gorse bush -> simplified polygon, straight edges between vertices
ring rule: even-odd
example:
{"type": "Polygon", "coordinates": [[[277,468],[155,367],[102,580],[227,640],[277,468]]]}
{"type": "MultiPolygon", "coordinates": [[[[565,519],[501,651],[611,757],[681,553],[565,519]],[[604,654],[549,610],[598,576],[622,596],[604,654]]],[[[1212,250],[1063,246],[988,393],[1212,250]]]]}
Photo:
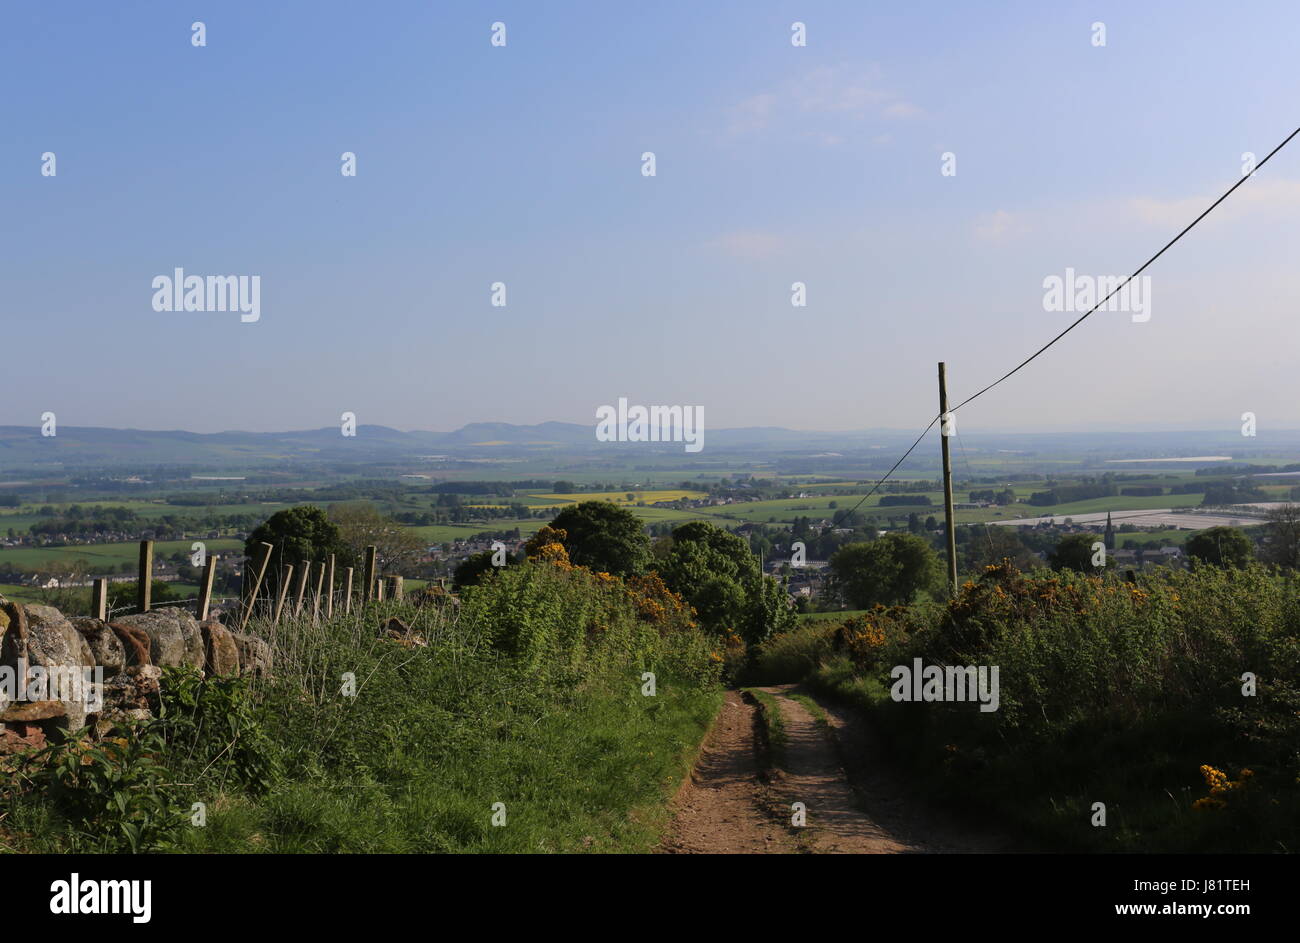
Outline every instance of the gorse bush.
{"type": "Polygon", "coordinates": [[[879,608],[838,628],[832,649],[812,679],[870,705],[897,746],[953,795],[1000,807],[1013,819],[1078,846],[1146,850],[1295,850],[1300,842],[1300,608],[1289,580],[1256,564],[1236,570],[1202,565],[1190,571],[1157,570],[1129,582],[1114,575],[1094,576],[1042,570],[1026,574],[1005,563],[966,583],[946,606],[879,608]],[[999,667],[999,710],[981,713],[970,702],[895,703],[889,699],[890,669],[918,658],[925,664],[999,667]],[[1223,770],[1250,769],[1249,788],[1223,803],[1193,804],[1204,765],[1223,770]],[[1093,800],[1105,800],[1122,818],[1108,829],[1089,828],[1087,810],[1093,800]]]}
{"type": "Polygon", "coordinates": [[[996,712],[997,736],[1015,741],[1053,738],[1082,723],[1103,723],[1120,727],[1141,724],[1158,715],[1179,712],[1203,716],[1207,724],[1225,709],[1275,715],[1281,705],[1275,699],[1297,676],[1294,646],[1300,619],[1284,583],[1260,567],[1238,570],[1202,567],[1193,572],[1164,571],[1131,583],[1112,577],[1026,575],[1006,566],[990,568],[979,581],[966,584],[941,617],[914,632],[900,654],[946,664],[1001,666],[1001,708],[996,712]],[[1261,679],[1257,696],[1242,697],[1243,675],[1249,671],[1261,679]]]}

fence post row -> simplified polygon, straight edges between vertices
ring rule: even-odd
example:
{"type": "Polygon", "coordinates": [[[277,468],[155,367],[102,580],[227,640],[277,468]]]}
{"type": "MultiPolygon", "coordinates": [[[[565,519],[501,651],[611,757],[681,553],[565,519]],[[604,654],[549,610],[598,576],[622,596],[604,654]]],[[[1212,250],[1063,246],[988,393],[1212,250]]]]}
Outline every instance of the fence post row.
{"type": "MultiPolygon", "coordinates": [[[[302,616],[305,607],[308,584],[313,564],[304,560],[298,565],[283,563],[280,583],[270,615],[272,625],[278,625],[289,603],[294,617],[302,616]]],[[[260,541],[253,558],[246,559],[241,589],[241,612],[238,631],[245,630],[252,616],[274,548],[270,543],[260,541]]],[[[365,547],[361,604],[388,598],[398,602],[404,600],[404,576],[377,574],[377,546],[365,547]]],[[[319,622],[323,603],[325,620],[332,619],[334,611],[336,555],[332,554],[317,565],[311,611],[312,622],[319,622]]],[[[138,609],[142,612],[150,612],[153,559],[153,540],[142,540],[140,544],[139,565],[138,609]]],[[[218,555],[208,555],[202,577],[195,610],[200,622],[210,617],[218,555]]],[[[96,618],[106,622],[111,613],[108,607],[109,579],[96,577],[92,583],[92,612],[96,618]]],[[[355,567],[344,567],[340,588],[342,613],[352,613],[355,567]]],[[[438,578],[438,586],[444,586],[445,578],[438,578]]]]}

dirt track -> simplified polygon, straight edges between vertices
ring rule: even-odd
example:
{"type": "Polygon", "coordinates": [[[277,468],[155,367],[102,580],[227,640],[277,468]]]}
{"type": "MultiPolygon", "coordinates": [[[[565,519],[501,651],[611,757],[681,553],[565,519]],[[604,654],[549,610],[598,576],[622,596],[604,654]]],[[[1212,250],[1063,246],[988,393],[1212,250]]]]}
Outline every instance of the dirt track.
{"type": "Polygon", "coordinates": [[[757,710],[736,691],[729,691],[690,778],[673,800],[674,821],[660,851],[671,853],[975,853],[1013,850],[1005,842],[937,813],[911,798],[905,784],[880,760],[880,750],[866,722],[852,714],[823,706],[831,731],[822,728],[805,706],[787,696],[795,686],[781,685],[761,689],[775,696],[782,712],[787,742],[774,769],[761,768],[757,710]],[[807,821],[802,827],[792,824],[792,804],[804,803],[807,821]],[[851,761],[847,771],[840,757],[851,761]]]}

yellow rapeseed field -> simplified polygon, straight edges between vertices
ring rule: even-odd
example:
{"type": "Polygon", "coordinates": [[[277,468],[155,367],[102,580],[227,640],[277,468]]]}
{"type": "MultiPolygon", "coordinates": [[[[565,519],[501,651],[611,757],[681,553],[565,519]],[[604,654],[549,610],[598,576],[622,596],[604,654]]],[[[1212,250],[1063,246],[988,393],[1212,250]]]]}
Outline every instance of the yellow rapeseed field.
{"type": "Polygon", "coordinates": [[[586,492],[571,494],[544,494],[532,495],[537,499],[544,499],[559,504],[573,504],[589,501],[606,501],[620,505],[634,505],[643,502],[648,506],[658,502],[700,498],[705,496],[705,492],[675,489],[663,490],[632,491],[633,499],[629,501],[627,496],[629,492],[586,492]]]}

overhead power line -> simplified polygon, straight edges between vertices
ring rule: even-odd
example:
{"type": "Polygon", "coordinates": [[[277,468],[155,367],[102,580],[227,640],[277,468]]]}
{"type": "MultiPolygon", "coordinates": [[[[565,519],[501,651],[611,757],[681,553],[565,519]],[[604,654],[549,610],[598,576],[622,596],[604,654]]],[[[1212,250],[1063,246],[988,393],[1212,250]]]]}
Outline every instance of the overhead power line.
{"type": "MultiPolygon", "coordinates": [[[[1116,294],[1137,277],[1196,226],[1235,191],[1253,176],[1253,172],[1243,176],[1137,269],[1096,304],[1053,338],[1007,373],[950,409],[954,413],[1014,375],[1050,348],[1109,301],[1116,294]]],[[[855,511],[888,480],[920,443],[928,432],[941,417],[936,415],[902,456],[843,517],[847,517],[855,511]]],[[[1256,164],[1254,171],[1258,171],[1275,155],[1300,133],[1298,127],[1256,164]]],[[[829,526],[832,530],[842,518],[838,513],[829,526]]]]}
{"type": "MultiPolygon", "coordinates": [[[[1253,173],[1243,176],[1181,231],[1121,283],[1090,309],[1038,350],[1000,378],[958,404],[952,411],[959,409],[1003,382],[1038,357],[1105,304],[1126,285],[1138,276],[1207,216],[1239,187],[1252,177],[1253,173]]],[[[1300,132],[1299,126],[1256,165],[1255,171],[1261,168],[1300,132]]]]}
{"type": "MultiPolygon", "coordinates": [[[[907,458],[915,449],[938,420],[938,416],[936,415],[907,450],[889,470],[873,486],[844,516],[847,517],[857,510],[893,473],[907,458]]],[[[837,513],[829,526],[832,530],[841,518],[837,513]]]]}

